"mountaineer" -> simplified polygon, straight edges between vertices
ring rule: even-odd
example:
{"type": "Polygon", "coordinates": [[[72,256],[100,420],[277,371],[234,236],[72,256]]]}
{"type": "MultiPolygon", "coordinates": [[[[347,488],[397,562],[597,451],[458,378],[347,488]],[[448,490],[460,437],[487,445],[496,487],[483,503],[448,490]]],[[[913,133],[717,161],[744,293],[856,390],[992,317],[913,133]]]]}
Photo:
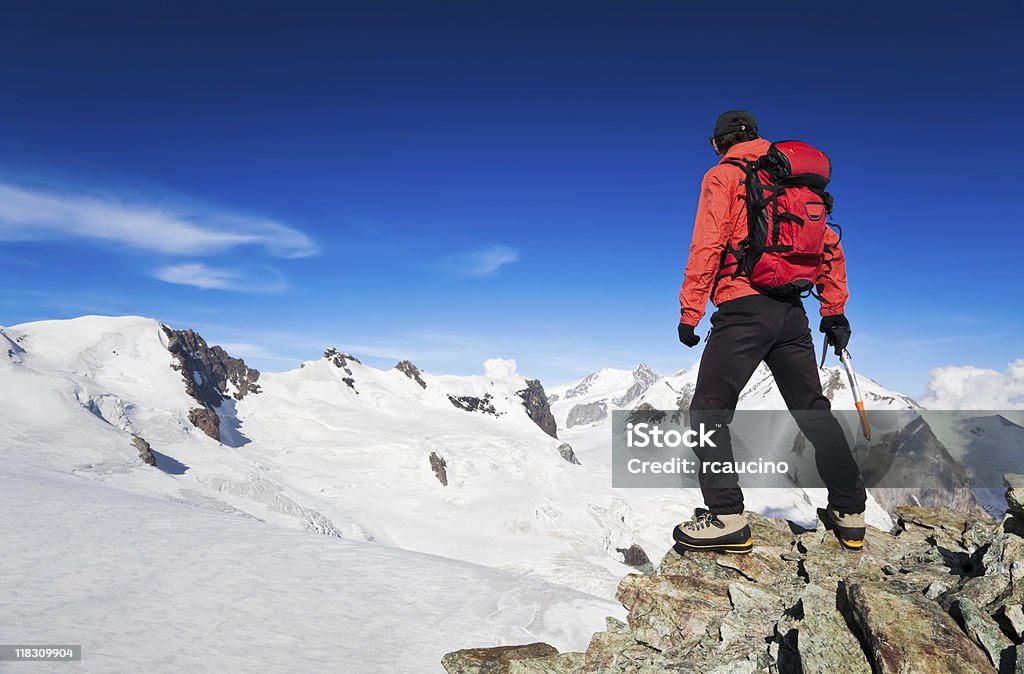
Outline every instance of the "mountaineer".
{"type": "MultiPolygon", "coordinates": [[[[703,178],[685,276],[680,292],[681,313],[677,337],[690,348],[701,341],[695,332],[709,298],[715,306],[691,404],[691,423],[722,424],[715,436],[717,447],[696,449],[701,463],[734,460],[728,426],[742,390],[762,360],[768,366],[788,407],[815,450],[816,466],[828,489],[828,506],[818,513],[846,549],[858,550],[863,547],[866,492],[850,447],[822,392],[809,324],[801,297],[811,294],[820,300],[820,329],[838,354],[846,348],[852,331],[843,310],[848,297],[845,260],[838,236],[826,223],[833,199],[824,189],[831,177],[831,162],[824,153],[800,141],[770,142],[760,137],[753,114],[737,110],[719,116],[709,143],[721,159],[703,178]]],[[[698,472],[706,509],[696,509],[693,518],[673,529],[677,551],[702,550],[737,553],[750,553],[753,543],[736,474],[709,474],[698,472]]]]}

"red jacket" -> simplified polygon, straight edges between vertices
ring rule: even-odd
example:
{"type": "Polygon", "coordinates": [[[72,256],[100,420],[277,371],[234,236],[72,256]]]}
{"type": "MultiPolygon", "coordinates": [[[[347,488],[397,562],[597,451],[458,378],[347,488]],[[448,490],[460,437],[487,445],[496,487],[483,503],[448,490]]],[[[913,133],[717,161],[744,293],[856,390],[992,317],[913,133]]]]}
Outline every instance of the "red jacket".
{"type": "MultiPolygon", "coordinates": [[[[747,235],[747,215],[742,168],[729,164],[717,164],[708,171],[703,178],[691,245],[680,294],[681,322],[695,327],[704,314],[708,298],[717,306],[732,299],[758,293],[744,276],[725,276],[715,285],[723,252],[727,243],[735,248],[747,235]]],[[[825,243],[831,250],[831,264],[823,266],[816,283],[822,301],[821,316],[842,314],[849,295],[847,287],[845,258],[836,233],[827,228],[825,243]]],[[[771,143],[763,138],[739,143],[731,147],[723,158],[756,159],[767,152],[771,143]]]]}

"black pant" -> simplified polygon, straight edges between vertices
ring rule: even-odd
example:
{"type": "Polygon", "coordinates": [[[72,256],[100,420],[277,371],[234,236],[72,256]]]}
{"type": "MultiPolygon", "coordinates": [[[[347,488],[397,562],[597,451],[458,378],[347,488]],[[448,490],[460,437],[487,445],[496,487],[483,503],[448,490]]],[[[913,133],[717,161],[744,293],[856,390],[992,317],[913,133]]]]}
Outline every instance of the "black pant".
{"type": "MultiPolygon", "coordinates": [[[[772,373],[789,410],[814,410],[806,414],[795,413],[794,417],[803,434],[815,448],[815,464],[828,490],[830,504],[842,513],[864,512],[866,492],[856,463],[841,427],[830,411],[830,402],[822,393],[807,316],[800,298],[782,299],[758,294],[723,302],[711,317],[712,331],[708,338],[700,363],[697,381],[690,407],[691,424],[724,424],[714,435],[716,448],[698,449],[698,457],[703,465],[713,461],[730,462],[734,460],[729,425],[740,393],[762,360],[772,373]]],[[[744,508],[743,497],[736,474],[708,474],[702,468],[699,477],[705,504],[716,514],[741,513],[744,508]]]]}

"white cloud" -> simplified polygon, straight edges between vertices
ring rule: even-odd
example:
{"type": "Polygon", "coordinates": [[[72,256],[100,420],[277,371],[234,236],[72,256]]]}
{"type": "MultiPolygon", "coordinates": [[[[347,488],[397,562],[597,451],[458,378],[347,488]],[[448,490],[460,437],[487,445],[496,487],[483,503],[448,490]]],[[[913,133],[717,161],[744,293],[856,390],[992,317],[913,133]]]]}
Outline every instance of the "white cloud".
{"type": "Polygon", "coordinates": [[[493,246],[493,247],[461,252],[446,256],[446,267],[453,272],[460,275],[478,278],[493,276],[504,266],[520,260],[519,251],[506,246],[493,246]]]}
{"type": "Polygon", "coordinates": [[[318,245],[303,233],[272,220],[216,211],[191,209],[187,212],[162,206],[127,202],[116,199],[42,189],[35,189],[0,183],[0,240],[23,241],[67,237],[119,244],[130,248],[170,255],[209,255],[248,245],[262,247],[269,255],[285,258],[304,257],[318,253],[318,245]]]}
{"type": "Polygon", "coordinates": [[[288,285],[275,270],[266,270],[261,273],[211,267],[201,263],[193,262],[161,267],[153,271],[153,277],[169,283],[192,286],[196,288],[259,293],[272,293],[284,290],[288,285]]]}
{"type": "Polygon", "coordinates": [[[962,410],[997,410],[1024,409],[1024,357],[1009,364],[1006,372],[972,366],[947,366],[934,369],[929,372],[930,380],[927,386],[925,398],[921,401],[924,406],[933,409],[962,410]]]}
{"type": "Polygon", "coordinates": [[[515,359],[492,358],[487,360],[483,363],[485,372],[485,376],[496,379],[509,377],[515,374],[517,369],[517,364],[515,359]]]}

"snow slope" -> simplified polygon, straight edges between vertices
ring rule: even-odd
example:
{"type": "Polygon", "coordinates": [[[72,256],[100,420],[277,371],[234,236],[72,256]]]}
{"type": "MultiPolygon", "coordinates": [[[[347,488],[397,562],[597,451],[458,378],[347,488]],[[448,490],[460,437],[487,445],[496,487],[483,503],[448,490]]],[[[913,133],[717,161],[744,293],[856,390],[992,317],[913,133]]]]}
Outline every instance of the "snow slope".
{"type": "MultiPolygon", "coordinates": [[[[325,534],[443,556],[542,578],[603,597],[611,597],[618,580],[629,570],[620,551],[640,542],[656,558],[670,545],[666,530],[639,542],[628,495],[615,491],[600,466],[571,465],[558,454],[559,441],[547,436],[528,416],[517,393],[527,382],[517,374],[502,378],[422,375],[426,388],[396,369],[380,370],[349,360],[323,358],[286,373],[265,374],[258,380],[263,392],[223,403],[222,430],[234,435],[226,445],[210,439],[189,423],[188,412],[198,404],[185,393],[183,374],[174,370],[161,324],[151,319],[87,317],[14,326],[4,331],[22,350],[19,362],[0,360],[0,450],[7,459],[85,476],[119,488],[197,507],[325,534]],[[132,442],[134,434],[146,439],[164,472],[144,467],[132,442]],[[448,486],[442,486],[430,467],[431,453],[447,461],[448,486]],[[479,400],[485,411],[465,411],[449,398],[479,400]]],[[[684,501],[671,511],[686,513],[694,504],[684,501]]]]}
{"type": "MultiPolygon", "coordinates": [[[[71,667],[82,672],[140,671],[441,672],[440,659],[445,652],[462,647],[546,641],[562,649],[584,650],[592,632],[603,627],[603,615],[621,615],[618,604],[537,580],[457,561],[288,529],[229,514],[206,512],[178,503],[130,493],[86,478],[0,458],[0,509],[6,514],[0,543],[0,604],[0,639],[5,643],[81,644],[83,659],[71,667]]],[[[57,667],[35,663],[21,669],[56,672],[57,667]]]]}

